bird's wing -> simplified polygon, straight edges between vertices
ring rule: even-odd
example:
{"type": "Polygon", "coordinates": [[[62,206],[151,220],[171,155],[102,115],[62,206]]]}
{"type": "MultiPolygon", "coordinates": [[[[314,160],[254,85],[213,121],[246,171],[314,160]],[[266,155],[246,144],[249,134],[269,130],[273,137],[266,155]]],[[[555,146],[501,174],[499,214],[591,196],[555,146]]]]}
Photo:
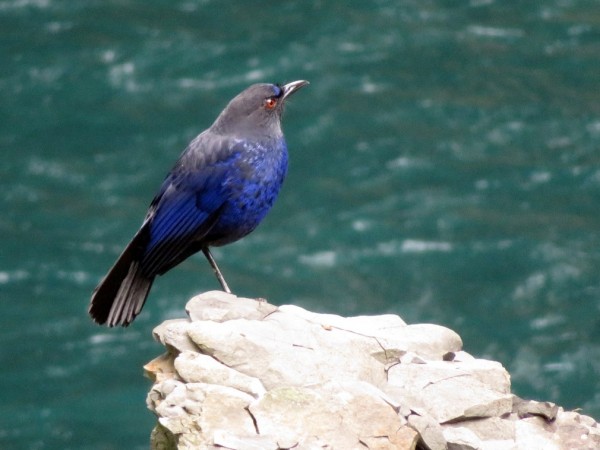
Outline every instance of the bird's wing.
{"type": "Polygon", "coordinates": [[[185,153],[164,182],[159,193],[153,201],[143,226],[149,229],[148,241],[143,252],[142,265],[144,272],[151,274],[161,274],[180,262],[190,254],[190,247],[198,243],[214,226],[228,197],[225,181],[239,153],[235,147],[229,146],[228,151],[206,158],[194,167],[186,157],[185,153]]]}

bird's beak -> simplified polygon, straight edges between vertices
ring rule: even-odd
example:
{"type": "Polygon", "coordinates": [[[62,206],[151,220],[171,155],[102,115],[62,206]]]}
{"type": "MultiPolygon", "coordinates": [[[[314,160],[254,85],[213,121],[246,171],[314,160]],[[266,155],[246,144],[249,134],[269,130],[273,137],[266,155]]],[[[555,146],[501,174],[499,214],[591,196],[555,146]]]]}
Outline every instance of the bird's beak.
{"type": "Polygon", "coordinates": [[[305,86],[309,84],[309,82],[305,80],[298,80],[286,84],[282,86],[283,94],[283,99],[285,99],[296,91],[305,86]]]}

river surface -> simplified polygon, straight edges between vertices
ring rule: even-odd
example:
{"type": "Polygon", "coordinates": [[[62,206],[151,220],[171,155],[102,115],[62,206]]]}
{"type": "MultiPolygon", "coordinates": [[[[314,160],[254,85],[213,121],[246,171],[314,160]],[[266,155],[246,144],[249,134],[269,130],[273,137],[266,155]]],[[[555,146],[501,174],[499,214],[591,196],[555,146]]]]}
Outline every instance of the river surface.
{"type": "Polygon", "coordinates": [[[156,282],[144,311],[128,329],[107,329],[94,325],[85,313],[91,292],[138,227],[161,180],[190,139],[207,127],[231,98],[253,82],[311,81],[287,106],[284,123],[290,154],[289,174],[276,205],[262,225],[246,239],[213,252],[235,293],[342,315],[396,313],[411,323],[432,322],[457,330],[469,354],[501,361],[511,373],[514,391],[522,397],[552,401],[600,419],[600,5],[597,1],[553,0],[538,2],[480,0],[464,1],[148,1],[0,0],[0,337],[0,449],[145,449],[155,420],[144,404],[150,382],[143,377],[142,365],[163,351],[151,338],[151,329],[165,319],[183,316],[188,297],[219,287],[204,258],[195,256],[156,282]]]}

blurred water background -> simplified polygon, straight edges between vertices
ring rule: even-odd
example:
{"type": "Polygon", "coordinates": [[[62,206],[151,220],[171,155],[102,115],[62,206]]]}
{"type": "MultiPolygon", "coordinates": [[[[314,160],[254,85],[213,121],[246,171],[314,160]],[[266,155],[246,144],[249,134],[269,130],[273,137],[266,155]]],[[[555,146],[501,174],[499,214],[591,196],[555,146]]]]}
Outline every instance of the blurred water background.
{"type": "Polygon", "coordinates": [[[163,320],[183,316],[184,302],[194,294],[219,287],[205,260],[199,255],[157,281],[144,311],[129,329],[108,329],[95,326],[85,314],[90,293],[139,226],[155,190],[189,140],[209,126],[228,100],[251,83],[309,79],[312,85],[293,97],[284,121],[291,162],[288,179],[272,212],[251,237],[214,252],[231,286],[238,295],[265,297],[275,304],[293,303],[310,309],[346,315],[396,313],[409,322],[433,322],[457,330],[470,354],[500,361],[511,371],[514,391],[522,397],[552,401],[600,419],[600,4],[596,0],[502,1],[283,1],[0,0],[0,343],[0,449],[146,449],[154,419],[143,403],[151,382],[143,378],[141,366],[162,351],[151,339],[151,329],[163,320]]]}

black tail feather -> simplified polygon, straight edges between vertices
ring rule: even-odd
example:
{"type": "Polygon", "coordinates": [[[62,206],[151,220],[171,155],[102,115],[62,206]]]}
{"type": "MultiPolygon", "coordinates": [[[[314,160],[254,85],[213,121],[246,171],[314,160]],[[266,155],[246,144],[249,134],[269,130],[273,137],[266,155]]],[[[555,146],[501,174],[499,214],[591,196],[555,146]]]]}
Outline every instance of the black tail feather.
{"type": "Polygon", "coordinates": [[[112,326],[119,325],[126,326],[130,324],[141,310],[145,302],[154,280],[154,276],[148,276],[141,271],[139,259],[140,241],[145,238],[143,233],[139,232],[128,245],[116,262],[93,292],[88,312],[96,323],[112,326]]]}

